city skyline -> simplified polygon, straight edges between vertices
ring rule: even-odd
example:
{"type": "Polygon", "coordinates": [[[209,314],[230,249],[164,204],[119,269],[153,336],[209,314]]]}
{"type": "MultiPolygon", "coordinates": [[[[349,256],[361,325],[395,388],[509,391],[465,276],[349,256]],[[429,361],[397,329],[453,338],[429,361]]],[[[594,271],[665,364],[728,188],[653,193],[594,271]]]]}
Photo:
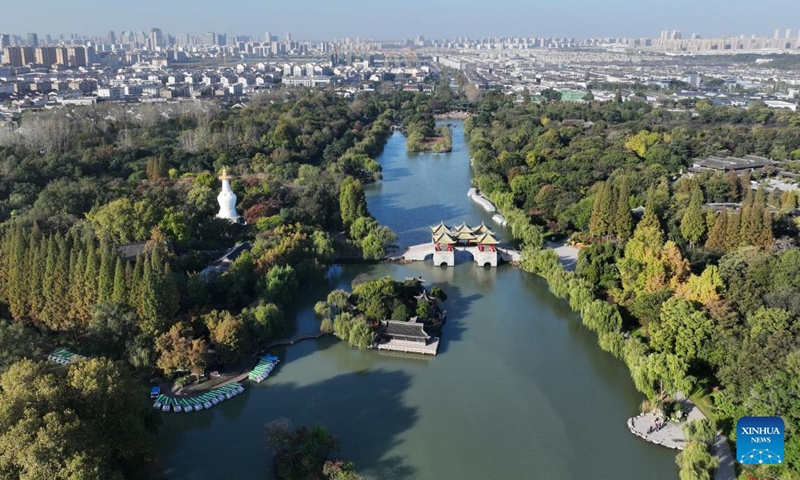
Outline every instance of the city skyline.
{"type": "Polygon", "coordinates": [[[267,31],[281,36],[290,31],[296,39],[317,40],[357,36],[379,40],[395,40],[421,35],[436,38],[513,36],[535,36],[584,38],[605,37],[658,37],[662,30],[680,30],[685,37],[697,33],[704,37],[747,36],[772,37],[777,29],[782,37],[788,28],[796,36],[800,26],[789,23],[784,19],[800,17],[800,5],[778,0],[764,0],[756,13],[747,5],[733,5],[717,0],[697,4],[684,0],[673,3],[669,10],[654,12],[650,9],[643,9],[630,0],[613,0],[599,4],[585,0],[579,0],[568,5],[539,0],[524,2],[517,0],[498,0],[487,10],[485,2],[443,0],[433,4],[419,0],[407,0],[401,10],[390,4],[378,5],[361,0],[352,0],[346,9],[331,3],[312,0],[301,5],[279,4],[267,9],[251,0],[236,3],[237,8],[223,11],[203,2],[195,3],[188,16],[184,6],[143,0],[121,20],[110,5],[80,0],[78,7],[67,10],[55,2],[44,0],[41,4],[43,9],[59,10],[59,15],[46,17],[31,16],[23,4],[12,4],[6,8],[5,19],[14,19],[13,24],[0,21],[0,32],[23,36],[37,32],[40,43],[45,35],[104,35],[110,30],[145,31],[157,27],[171,34],[213,31],[244,35],[259,35],[267,31]],[[779,19],[774,14],[775,10],[782,12],[779,19]]]}

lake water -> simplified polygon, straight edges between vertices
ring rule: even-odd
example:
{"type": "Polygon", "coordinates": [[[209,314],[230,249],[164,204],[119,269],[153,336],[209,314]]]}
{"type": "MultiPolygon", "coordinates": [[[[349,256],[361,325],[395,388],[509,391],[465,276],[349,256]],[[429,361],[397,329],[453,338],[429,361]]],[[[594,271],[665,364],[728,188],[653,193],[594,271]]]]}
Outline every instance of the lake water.
{"type": "MultiPolygon", "coordinates": [[[[438,357],[430,358],[356,350],[330,337],[274,350],[283,362],[261,386],[247,382],[245,393],[210,410],[187,414],[165,414],[157,445],[170,479],[273,478],[270,453],[264,447],[264,424],[284,416],[297,425],[321,424],[341,439],[341,457],[354,461],[359,472],[376,479],[418,479],[673,480],[678,477],[673,451],[644,442],[627,431],[626,418],[635,415],[643,397],[636,392],[624,365],[598,348],[594,334],[584,329],[565,303],[552,296],[543,280],[507,265],[491,270],[463,260],[453,268],[432,267],[430,260],[422,264],[332,267],[326,284],[303,290],[293,312],[297,331],[317,331],[312,305],[334,288],[348,288],[355,276],[423,277],[429,286],[440,285],[450,298],[442,306],[449,312],[438,357]]],[[[384,166],[384,181],[365,187],[370,209],[380,222],[396,230],[401,246],[429,241],[429,224],[490,222],[490,216],[467,197],[471,174],[461,122],[454,122],[453,153],[407,155],[403,136],[395,132],[378,161],[384,166]]],[[[508,239],[508,232],[497,227],[497,234],[508,239]]]]}

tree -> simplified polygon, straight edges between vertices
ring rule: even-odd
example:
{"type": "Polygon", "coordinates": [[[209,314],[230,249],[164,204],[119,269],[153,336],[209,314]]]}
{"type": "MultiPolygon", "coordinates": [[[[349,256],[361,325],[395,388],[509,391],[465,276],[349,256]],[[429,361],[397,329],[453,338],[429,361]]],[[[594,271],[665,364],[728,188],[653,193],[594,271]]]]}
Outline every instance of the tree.
{"type": "Polygon", "coordinates": [[[117,359],[122,359],[127,349],[127,344],[141,333],[139,320],[135,312],[126,305],[115,303],[99,303],[93,307],[92,317],[88,330],[87,340],[85,346],[88,352],[95,354],[117,359]]]}
{"type": "Polygon", "coordinates": [[[363,283],[354,287],[352,296],[353,302],[359,311],[364,313],[367,318],[372,321],[384,320],[390,316],[395,298],[398,298],[399,292],[399,284],[391,277],[387,276],[379,279],[363,283]]]}
{"type": "Polygon", "coordinates": [[[114,363],[105,359],[91,359],[68,365],[66,373],[54,373],[48,365],[24,360],[16,363],[0,377],[0,477],[30,479],[74,479],[137,478],[146,475],[150,454],[147,434],[153,423],[134,393],[138,390],[137,384],[114,363]]]}
{"type": "Polygon", "coordinates": [[[198,376],[202,374],[207,364],[207,356],[208,346],[205,340],[192,338],[190,328],[184,323],[180,322],[173,325],[168,332],[161,335],[156,339],[156,348],[159,355],[157,362],[157,366],[166,373],[173,374],[180,372],[189,372],[198,376]]]}
{"type": "Polygon", "coordinates": [[[347,176],[340,185],[340,193],[339,202],[342,221],[345,226],[350,226],[357,218],[369,216],[366,201],[361,182],[351,176],[347,176]]]}
{"type": "Polygon", "coordinates": [[[718,465],[718,461],[715,457],[711,456],[706,445],[700,442],[694,441],[690,441],[676,458],[676,462],[680,468],[679,475],[681,480],[711,480],[713,477],[713,472],[718,465]]]}
{"type": "Polygon", "coordinates": [[[349,333],[348,341],[349,345],[360,348],[367,348],[373,344],[374,335],[364,319],[357,319],[352,322],[349,333]]]}
{"type": "Polygon", "coordinates": [[[592,236],[601,237],[609,234],[614,230],[613,211],[613,206],[612,191],[610,185],[606,182],[600,183],[594,198],[594,204],[589,225],[589,231],[592,236]]]}
{"type": "Polygon", "coordinates": [[[361,244],[364,259],[371,260],[378,260],[384,258],[388,249],[393,246],[397,238],[393,231],[387,227],[383,226],[378,226],[367,235],[363,240],[361,244]]]}
{"type": "Polygon", "coordinates": [[[333,323],[334,335],[340,339],[345,341],[349,341],[350,337],[350,332],[352,328],[354,322],[353,317],[350,313],[345,312],[336,316],[333,323]]]}
{"type": "Polygon", "coordinates": [[[696,302],[708,306],[719,301],[719,294],[724,288],[724,284],[721,278],[718,267],[714,265],[708,265],[700,276],[691,275],[686,283],[679,285],[677,292],[680,296],[692,302],[696,302]]]}
{"type": "Polygon", "coordinates": [[[207,314],[202,317],[203,322],[209,330],[211,342],[215,349],[218,356],[222,363],[228,365],[233,364],[240,360],[243,355],[247,354],[250,346],[250,341],[245,324],[240,320],[227,311],[220,312],[215,310],[207,314]]]}
{"type": "Polygon", "coordinates": [[[43,353],[43,340],[37,332],[21,322],[12,322],[0,319],[0,373],[4,372],[14,363],[24,358],[35,358],[39,356],[43,353]]]}
{"type": "Polygon", "coordinates": [[[680,225],[681,234],[690,244],[693,248],[702,238],[706,232],[706,225],[700,201],[693,199],[682,217],[680,225]]]}
{"type": "Polygon", "coordinates": [[[318,425],[314,425],[309,429],[305,427],[295,427],[288,419],[278,419],[266,425],[267,446],[272,449],[276,476],[281,479],[292,480],[307,479],[311,480],[324,478],[323,468],[332,455],[339,450],[339,441],[324,428],[318,425]]]}
{"type": "Polygon", "coordinates": [[[284,330],[284,316],[282,311],[279,306],[274,303],[268,303],[259,305],[250,309],[243,310],[241,316],[248,330],[251,339],[254,344],[262,344],[274,338],[284,330]]]}
{"type": "Polygon", "coordinates": [[[695,309],[690,303],[685,300],[673,297],[663,304],[659,321],[650,324],[649,329],[651,345],[656,351],[673,354],[683,362],[690,363],[704,357],[708,342],[714,331],[713,322],[702,312],[695,309]]]}
{"type": "Polygon", "coordinates": [[[728,218],[729,216],[727,210],[723,209],[716,217],[712,227],[711,226],[705,246],[709,249],[721,252],[725,251],[727,241],[726,239],[728,218]]]}
{"type": "Polygon", "coordinates": [[[627,176],[622,176],[618,181],[617,201],[615,206],[614,219],[614,231],[616,232],[618,241],[622,242],[630,238],[633,226],[633,219],[630,208],[629,201],[629,188],[627,176]]]}
{"type": "Polygon", "coordinates": [[[713,445],[716,437],[717,431],[715,424],[710,420],[704,418],[686,422],[682,428],[685,437],[687,441],[692,442],[694,441],[699,442],[709,447],[713,445]]]}
{"type": "Polygon", "coordinates": [[[673,394],[678,391],[690,391],[693,383],[693,379],[687,375],[689,365],[677,355],[667,352],[661,352],[647,355],[645,365],[645,370],[649,379],[653,382],[658,385],[658,397],[663,398],[665,394],[673,394]]]}
{"type": "Polygon", "coordinates": [[[283,267],[279,266],[271,268],[266,276],[266,296],[271,301],[282,305],[286,305],[291,302],[299,285],[294,269],[288,265],[283,267]]]}
{"type": "Polygon", "coordinates": [[[323,473],[328,480],[364,480],[364,477],[359,474],[355,471],[355,465],[351,462],[346,462],[339,459],[325,461],[323,468],[323,473]]]}
{"type": "Polygon", "coordinates": [[[128,282],[129,275],[126,272],[126,267],[130,270],[130,263],[125,264],[121,257],[117,257],[114,269],[113,283],[112,288],[111,301],[115,303],[127,303],[128,282]]]}

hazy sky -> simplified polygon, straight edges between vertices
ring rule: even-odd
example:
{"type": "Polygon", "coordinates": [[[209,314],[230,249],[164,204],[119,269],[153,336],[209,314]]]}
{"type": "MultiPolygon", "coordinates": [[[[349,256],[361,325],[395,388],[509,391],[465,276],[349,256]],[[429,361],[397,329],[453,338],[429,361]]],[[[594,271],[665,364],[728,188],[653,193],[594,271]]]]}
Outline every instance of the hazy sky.
{"type": "Polygon", "coordinates": [[[38,0],[33,4],[23,1],[7,2],[0,11],[0,33],[24,34],[29,31],[44,34],[78,33],[104,34],[110,30],[148,30],[154,26],[173,34],[184,33],[200,34],[207,31],[254,35],[267,31],[281,36],[290,31],[296,39],[314,40],[350,36],[359,36],[378,39],[399,39],[421,35],[437,38],[460,36],[569,36],[578,38],[616,36],[658,36],[661,30],[681,30],[686,37],[695,31],[703,36],[751,34],[771,37],[775,29],[792,29],[792,36],[796,37],[800,28],[800,0],[677,0],[658,2],[639,0],[376,0],[236,0],[232,1],[136,0],[124,2],[89,0],[38,0]]]}

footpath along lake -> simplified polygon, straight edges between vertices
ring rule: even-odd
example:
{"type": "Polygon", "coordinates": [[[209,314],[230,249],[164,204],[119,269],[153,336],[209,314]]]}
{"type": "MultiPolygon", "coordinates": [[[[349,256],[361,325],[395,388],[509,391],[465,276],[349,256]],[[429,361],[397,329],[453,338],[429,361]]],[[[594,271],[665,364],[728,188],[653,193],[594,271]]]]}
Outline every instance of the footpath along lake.
{"type": "MultiPolygon", "coordinates": [[[[330,269],[326,284],[302,291],[293,311],[296,333],[318,330],[312,307],[333,288],[347,288],[358,274],[400,278],[422,276],[430,287],[438,284],[449,296],[443,307],[449,312],[438,356],[432,359],[356,350],[330,337],[270,351],[282,358],[279,368],[260,386],[245,381],[246,392],[212,409],[186,414],[164,414],[158,442],[158,454],[163,458],[168,479],[273,478],[270,452],[265,450],[264,424],[284,416],[297,425],[322,424],[341,439],[341,457],[355,462],[358,471],[373,479],[411,479],[676,480],[678,471],[673,451],[646,443],[628,432],[625,419],[636,414],[642,398],[635,390],[624,365],[599,349],[594,335],[582,327],[579,318],[549,292],[544,281],[507,264],[492,270],[464,260],[452,268],[433,267],[429,259],[426,263],[341,266],[330,269]]],[[[453,153],[407,155],[404,136],[394,133],[379,160],[384,169],[384,180],[365,188],[370,210],[380,222],[396,230],[402,247],[430,240],[429,226],[440,222],[477,224],[483,221],[506,240],[510,233],[490,221],[491,216],[467,197],[471,174],[462,121],[453,121],[453,153]]]]}

